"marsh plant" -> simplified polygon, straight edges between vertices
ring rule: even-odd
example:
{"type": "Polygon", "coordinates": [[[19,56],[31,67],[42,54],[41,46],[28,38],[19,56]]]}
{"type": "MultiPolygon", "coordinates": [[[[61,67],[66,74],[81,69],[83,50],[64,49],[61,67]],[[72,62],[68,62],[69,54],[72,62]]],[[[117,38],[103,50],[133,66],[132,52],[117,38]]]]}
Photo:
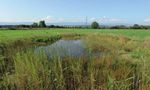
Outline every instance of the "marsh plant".
{"type": "Polygon", "coordinates": [[[30,90],[149,90],[150,80],[150,51],[149,49],[150,45],[149,38],[145,38],[144,40],[133,39],[123,36],[119,36],[107,34],[93,34],[89,35],[86,35],[83,39],[85,42],[87,50],[92,53],[97,52],[102,52],[97,56],[81,57],[76,58],[74,57],[63,57],[65,58],[56,57],[52,60],[48,60],[47,56],[43,53],[37,55],[31,50],[17,52],[11,56],[13,61],[13,66],[12,73],[7,72],[3,74],[0,83],[2,89],[7,89],[30,90]]]}

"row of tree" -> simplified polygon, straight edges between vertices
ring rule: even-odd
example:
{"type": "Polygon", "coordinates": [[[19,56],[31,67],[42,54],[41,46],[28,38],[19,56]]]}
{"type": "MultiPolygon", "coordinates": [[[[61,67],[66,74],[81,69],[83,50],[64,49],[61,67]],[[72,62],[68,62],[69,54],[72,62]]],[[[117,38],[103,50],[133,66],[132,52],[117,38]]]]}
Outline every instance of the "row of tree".
{"type": "Polygon", "coordinates": [[[40,28],[85,28],[100,29],[150,29],[150,26],[147,26],[135,24],[132,26],[119,25],[113,26],[105,26],[99,25],[99,23],[95,21],[94,23],[93,21],[91,25],[80,25],[76,26],[74,25],[70,26],[66,26],[54,25],[46,25],[45,21],[39,21],[38,23],[36,22],[32,23],[34,24],[28,25],[4,25],[2,26],[1,24],[0,28],[4,28],[13,30],[20,29],[25,29],[40,28]]]}
{"type": "Polygon", "coordinates": [[[135,24],[132,26],[119,25],[113,26],[100,26],[98,22],[94,22],[91,24],[91,28],[96,29],[150,29],[150,26],[141,25],[135,24]]]}

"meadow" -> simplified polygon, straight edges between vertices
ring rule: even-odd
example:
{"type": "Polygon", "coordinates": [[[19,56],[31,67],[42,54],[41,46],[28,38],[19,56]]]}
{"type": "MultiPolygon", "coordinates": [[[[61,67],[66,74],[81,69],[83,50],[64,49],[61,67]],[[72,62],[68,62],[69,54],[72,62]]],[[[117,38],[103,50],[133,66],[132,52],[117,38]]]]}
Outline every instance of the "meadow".
{"type": "Polygon", "coordinates": [[[48,30],[1,30],[0,33],[0,89],[5,90],[17,90],[15,89],[22,90],[149,90],[150,88],[150,75],[149,77],[150,71],[150,30],[140,30],[124,29],[120,30],[98,29],[50,29],[48,30]],[[81,57],[76,58],[74,57],[70,57],[66,56],[65,58],[56,57],[52,60],[49,60],[47,56],[42,52],[38,55],[34,53],[33,47],[44,46],[48,44],[51,44],[61,39],[68,40],[76,39],[80,39],[84,41],[86,49],[91,53],[101,52],[101,54],[97,56],[81,57]]]}
{"type": "Polygon", "coordinates": [[[36,36],[45,36],[54,35],[62,33],[76,33],[83,34],[98,33],[109,33],[113,34],[122,35],[130,37],[134,38],[132,37],[140,38],[138,39],[142,38],[142,39],[149,36],[150,35],[150,31],[148,30],[139,30],[141,29],[137,30],[133,29],[134,30],[130,29],[122,29],[118,30],[117,28],[117,30],[111,29],[103,29],[105,30],[101,29],[48,29],[50,30],[46,29],[42,30],[38,29],[40,30],[1,30],[0,33],[0,42],[2,43],[10,41],[16,41],[14,40],[19,39],[30,38],[36,36]]]}

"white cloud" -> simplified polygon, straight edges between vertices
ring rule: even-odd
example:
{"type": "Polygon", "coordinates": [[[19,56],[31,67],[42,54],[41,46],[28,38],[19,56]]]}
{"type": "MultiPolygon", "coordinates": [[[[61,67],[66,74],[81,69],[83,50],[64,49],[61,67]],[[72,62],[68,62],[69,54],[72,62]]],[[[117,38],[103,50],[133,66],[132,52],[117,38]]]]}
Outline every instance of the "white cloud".
{"type": "Polygon", "coordinates": [[[110,18],[102,17],[104,18],[100,18],[99,21],[100,22],[111,23],[115,22],[113,23],[122,23],[128,21],[126,19],[120,18],[110,18]]]}
{"type": "Polygon", "coordinates": [[[120,18],[108,18],[105,16],[101,18],[89,18],[88,21],[91,22],[96,21],[102,23],[123,23],[127,21],[126,19],[120,18]]]}
{"type": "Polygon", "coordinates": [[[36,22],[40,20],[36,18],[31,18],[33,19],[29,18],[21,19],[23,18],[12,19],[8,19],[0,18],[0,22],[36,22]]]}
{"type": "Polygon", "coordinates": [[[146,18],[148,19],[144,19],[144,22],[150,22],[150,18],[146,18]]]}
{"type": "Polygon", "coordinates": [[[55,21],[56,18],[55,18],[51,16],[47,16],[45,17],[38,20],[40,20],[51,21],[55,21]]]}
{"type": "MultiPolygon", "coordinates": [[[[85,22],[86,21],[86,17],[82,17],[68,18],[60,17],[46,16],[47,17],[39,18],[30,18],[22,19],[24,18],[12,19],[4,19],[0,18],[0,22],[37,22],[41,20],[46,20],[44,21],[52,23],[63,22],[85,22]]],[[[121,23],[126,22],[126,19],[116,18],[108,18],[105,16],[101,18],[94,18],[96,17],[88,18],[88,23],[90,23],[94,21],[96,21],[102,23],[121,23]]],[[[146,20],[144,21],[150,21],[150,19],[146,20]]]]}
{"type": "Polygon", "coordinates": [[[97,19],[93,17],[88,20],[90,21],[97,21],[97,19]]]}
{"type": "Polygon", "coordinates": [[[81,17],[75,18],[68,18],[58,17],[48,16],[46,17],[41,19],[41,20],[45,20],[47,22],[81,22],[86,21],[83,19],[86,19],[81,17]]]}

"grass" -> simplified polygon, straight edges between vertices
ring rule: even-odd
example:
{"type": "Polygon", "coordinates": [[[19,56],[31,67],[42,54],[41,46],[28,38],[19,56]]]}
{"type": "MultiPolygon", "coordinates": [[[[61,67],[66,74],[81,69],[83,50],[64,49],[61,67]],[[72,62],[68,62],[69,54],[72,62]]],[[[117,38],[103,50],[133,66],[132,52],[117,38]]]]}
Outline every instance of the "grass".
{"type": "Polygon", "coordinates": [[[92,29],[50,29],[48,30],[14,30],[16,31],[10,30],[1,30],[0,33],[0,43],[5,43],[14,41],[20,39],[29,38],[39,36],[43,36],[43,35],[45,36],[54,35],[62,33],[76,33],[83,34],[98,33],[109,33],[118,35],[122,35],[130,37],[142,38],[142,39],[149,36],[150,35],[150,31],[148,30],[130,30],[132,29],[124,30],[114,30],[106,29],[104,30],[100,29],[96,30],[92,29]]]}
{"type": "Polygon", "coordinates": [[[10,51],[6,54],[10,58],[6,60],[1,57],[0,61],[7,61],[0,64],[1,70],[4,73],[0,79],[0,89],[5,89],[38,90],[149,90],[150,88],[150,75],[149,77],[150,71],[150,31],[134,30],[93,30],[89,29],[87,30],[73,29],[75,30],[68,29],[66,30],[62,29],[56,30],[51,30],[19,31],[0,31],[0,35],[3,35],[1,39],[2,43],[13,42],[20,39],[22,43],[21,46],[24,45],[25,49],[24,51],[17,51],[16,46],[20,44],[20,42],[13,45],[9,47],[10,51]],[[97,52],[103,52],[98,56],[82,57],[78,58],[68,57],[61,59],[58,57],[52,60],[48,60],[47,56],[42,53],[39,55],[35,54],[33,50],[28,48],[25,43],[33,40],[29,37],[36,37],[36,41],[44,42],[52,39],[48,39],[45,37],[49,37],[52,35],[61,35],[65,38],[74,37],[76,36],[81,38],[84,40],[87,50],[92,53],[97,52]],[[83,38],[82,36],[78,34],[84,34],[83,38]],[[11,62],[9,65],[9,59],[11,62]],[[10,66],[8,69],[7,65],[10,66]],[[44,39],[42,38],[44,34],[44,39]],[[11,70],[4,70],[9,69],[11,70]]]}

